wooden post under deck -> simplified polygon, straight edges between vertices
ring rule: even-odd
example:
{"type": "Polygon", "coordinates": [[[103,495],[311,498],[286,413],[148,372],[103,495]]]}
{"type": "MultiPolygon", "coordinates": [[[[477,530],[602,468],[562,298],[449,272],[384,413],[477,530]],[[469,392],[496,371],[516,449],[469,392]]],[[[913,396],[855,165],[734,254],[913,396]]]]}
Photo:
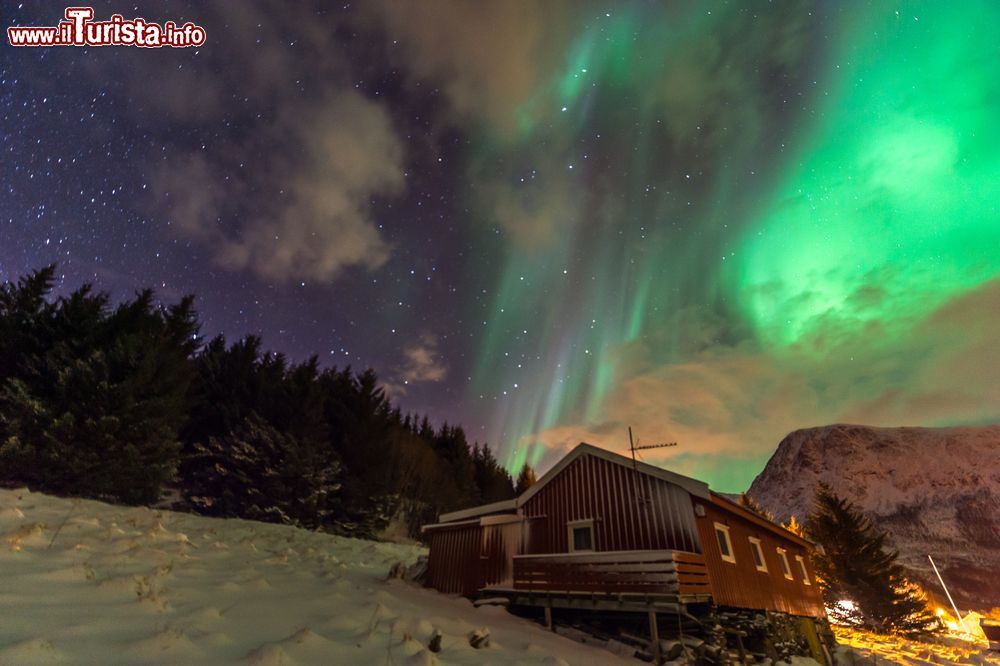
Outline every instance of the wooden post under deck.
{"type": "Polygon", "coordinates": [[[661,655],[660,650],[660,643],[658,635],[657,615],[655,610],[650,610],[648,613],[652,652],[654,664],[660,664],[661,655]]]}
{"type": "Polygon", "coordinates": [[[554,629],[552,619],[552,610],[551,605],[546,605],[544,608],[544,615],[545,625],[548,630],[553,631],[554,629]]]}

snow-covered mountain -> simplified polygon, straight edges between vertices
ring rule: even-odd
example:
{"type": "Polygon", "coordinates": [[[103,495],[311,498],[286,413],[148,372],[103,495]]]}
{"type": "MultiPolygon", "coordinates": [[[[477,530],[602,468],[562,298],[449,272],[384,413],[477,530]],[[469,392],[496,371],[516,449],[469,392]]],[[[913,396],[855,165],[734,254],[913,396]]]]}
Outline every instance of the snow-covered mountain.
{"type": "Polygon", "coordinates": [[[943,596],[926,556],[932,555],[960,607],[990,608],[1000,606],[1000,426],[940,428],[879,428],[855,425],[833,425],[795,431],[784,438],[763,471],[753,482],[749,493],[783,521],[793,514],[801,521],[810,510],[816,484],[822,480],[866,511],[878,527],[888,532],[895,548],[900,551],[900,560],[930,592],[943,596]]]}

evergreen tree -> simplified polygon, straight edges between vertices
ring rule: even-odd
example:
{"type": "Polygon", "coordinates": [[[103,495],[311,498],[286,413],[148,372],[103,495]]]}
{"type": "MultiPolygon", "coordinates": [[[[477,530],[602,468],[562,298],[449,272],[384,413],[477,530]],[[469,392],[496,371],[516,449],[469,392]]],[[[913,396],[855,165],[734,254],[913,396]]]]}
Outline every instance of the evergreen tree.
{"type": "Polygon", "coordinates": [[[4,477],[47,491],[119,500],[128,503],[152,502],[175,473],[179,455],[177,431],[186,411],[186,395],[191,376],[190,358],[196,346],[197,325],[190,296],[168,308],[154,306],[151,291],[146,291],[112,309],[107,294],[94,294],[88,285],[50,305],[45,299],[52,284],[48,268],[15,285],[4,285],[0,299],[0,329],[18,331],[1,346],[5,377],[0,389],[0,468],[4,477]]]}
{"type": "Polygon", "coordinates": [[[772,513],[767,509],[761,505],[751,496],[748,493],[744,492],[738,496],[738,503],[745,508],[772,522],[776,522],[772,513]]]}
{"type": "Polygon", "coordinates": [[[902,567],[897,562],[898,553],[885,547],[886,534],[877,530],[866,516],[849,502],[837,496],[827,484],[820,484],[816,492],[814,508],[806,521],[806,535],[823,548],[815,553],[813,563],[827,605],[832,609],[834,618],[853,624],[860,624],[877,632],[913,633],[930,630],[936,622],[918,591],[906,580],[902,567]],[[853,606],[839,603],[843,601],[853,602],[853,606]]]}
{"type": "Polygon", "coordinates": [[[481,495],[482,490],[476,482],[476,468],[463,430],[459,427],[453,427],[444,423],[434,438],[434,448],[442,460],[447,464],[458,493],[457,506],[467,506],[477,501],[477,495],[481,495]]]}
{"type": "Polygon", "coordinates": [[[54,285],[55,266],[51,265],[19,279],[16,283],[6,282],[0,286],[0,386],[5,385],[8,379],[22,377],[53,342],[52,315],[54,308],[46,299],[54,285]]]}
{"type": "Polygon", "coordinates": [[[495,458],[488,444],[484,444],[481,448],[477,444],[473,446],[472,458],[473,476],[477,492],[474,502],[485,504],[514,498],[514,487],[511,477],[495,458]]]}
{"type": "Polygon", "coordinates": [[[382,530],[397,510],[399,498],[393,486],[394,472],[391,468],[390,443],[394,431],[392,407],[374,372],[370,369],[357,375],[348,367],[341,371],[335,369],[323,373],[320,380],[324,401],[325,424],[332,445],[344,462],[343,501],[348,519],[343,522],[344,529],[354,536],[374,536],[382,530]]]}
{"type": "Polygon", "coordinates": [[[519,496],[526,491],[537,482],[537,479],[534,470],[526,463],[522,468],[515,485],[515,495],[519,496]]]}
{"type": "Polygon", "coordinates": [[[266,391],[274,385],[275,375],[280,373],[270,372],[261,349],[261,339],[255,336],[249,336],[227,347],[225,338],[220,335],[208,342],[195,358],[195,375],[189,391],[190,408],[187,421],[180,431],[186,452],[192,452],[194,442],[207,442],[210,437],[222,437],[233,433],[252,414],[261,412],[267,401],[266,391]]]}
{"type": "Polygon", "coordinates": [[[808,538],[806,534],[805,527],[797,521],[796,517],[793,514],[790,518],[788,523],[781,523],[782,527],[799,536],[804,538],[808,538]]]}
{"type": "Polygon", "coordinates": [[[343,517],[338,497],[340,466],[338,461],[322,454],[321,450],[301,442],[293,435],[281,432],[256,415],[251,415],[233,432],[222,437],[210,437],[206,443],[195,443],[185,489],[188,501],[202,513],[222,517],[238,517],[296,525],[316,529],[333,525],[343,517]]]}
{"type": "Polygon", "coordinates": [[[0,482],[28,484],[41,490],[139,503],[156,501],[164,484],[173,482],[180,461],[179,487],[190,508],[212,515],[270,520],[364,536],[377,535],[401,506],[412,535],[443,512],[514,497],[514,482],[487,446],[470,450],[463,429],[445,424],[435,431],[426,415],[404,414],[388,400],[373,371],[321,369],[316,358],[293,365],[283,355],[262,351],[261,339],[251,336],[230,345],[220,335],[198,349],[197,326],[190,296],[171,308],[156,306],[150,290],[118,305],[86,285],[64,298],[50,299],[56,269],[51,266],[0,287],[0,482]]]}

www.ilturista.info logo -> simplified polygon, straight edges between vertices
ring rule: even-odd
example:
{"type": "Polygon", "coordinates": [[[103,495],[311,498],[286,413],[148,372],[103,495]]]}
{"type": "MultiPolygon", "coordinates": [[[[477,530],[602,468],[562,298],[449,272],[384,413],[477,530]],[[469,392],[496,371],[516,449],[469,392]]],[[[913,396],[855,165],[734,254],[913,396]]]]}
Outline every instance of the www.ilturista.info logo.
{"type": "Polygon", "coordinates": [[[207,38],[205,29],[190,22],[178,27],[174,21],[168,21],[161,25],[138,18],[127,20],[115,13],[108,21],[92,21],[95,11],[90,7],[67,7],[65,11],[65,18],[55,27],[12,26],[7,28],[9,43],[13,46],[23,47],[72,46],[134,46],[144,48],[174,47],[178,48],[202,46],[207,38]]]}

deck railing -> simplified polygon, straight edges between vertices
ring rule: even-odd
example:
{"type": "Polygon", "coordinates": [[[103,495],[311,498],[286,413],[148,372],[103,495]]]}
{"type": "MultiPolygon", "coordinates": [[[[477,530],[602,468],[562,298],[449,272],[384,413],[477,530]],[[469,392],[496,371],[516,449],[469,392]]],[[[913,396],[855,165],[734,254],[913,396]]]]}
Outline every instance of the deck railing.
{"type": "Polygon", "coordinates": [[[656,549],[656,551],[629,551],[526,555],[515,556],[513,560],[514,590],[539,591],[662,594],[683,596],[711,594],[707,568],[701,554],[656,549]]]}

